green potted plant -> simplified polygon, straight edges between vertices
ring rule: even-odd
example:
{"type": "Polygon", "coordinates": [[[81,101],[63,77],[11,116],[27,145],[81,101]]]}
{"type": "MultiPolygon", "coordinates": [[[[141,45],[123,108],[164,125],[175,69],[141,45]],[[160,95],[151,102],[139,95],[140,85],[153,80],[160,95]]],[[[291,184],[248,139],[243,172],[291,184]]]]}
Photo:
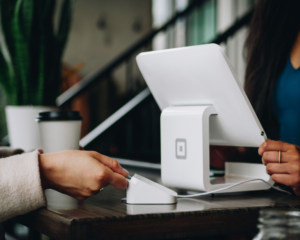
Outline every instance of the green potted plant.
{"type": "Polygon", "coordinates": [[[39,135],[37,125],[34,119],[40,110],[46,110],[53,109],[55,105],[55,100],[59,93],[61,80],[61,62],[70,27],[72,10],[73,0],[63,0],[58,2],[54,0],[0,0],[0,83],[6,94],[7,101],[9,105],[6,108],[6,115],[9,137],[12,147],[20,147],[26,150],[33,149],[39,147],[39,135]],[[55,19],[57,9],[59,9],[58,19],[55,19]],[[57,3],[61,3],[58,8],[57,3]]]}

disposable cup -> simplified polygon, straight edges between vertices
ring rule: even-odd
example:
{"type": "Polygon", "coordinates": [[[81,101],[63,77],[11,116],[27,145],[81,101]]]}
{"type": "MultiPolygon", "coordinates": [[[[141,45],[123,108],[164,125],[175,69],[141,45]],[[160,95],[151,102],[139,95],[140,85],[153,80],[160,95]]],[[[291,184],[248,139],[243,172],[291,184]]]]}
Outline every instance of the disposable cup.
{"type": "Polygon", "coordinates": [[[65,150],[79,150],[79,144],[81,129],[82,117],[79,112],[75,111],[48,111],[46,112],[40,112],[39,115],[36,119],[38,123],[41,141],[42,149],[44,153],[55,152],[65,150]]]}

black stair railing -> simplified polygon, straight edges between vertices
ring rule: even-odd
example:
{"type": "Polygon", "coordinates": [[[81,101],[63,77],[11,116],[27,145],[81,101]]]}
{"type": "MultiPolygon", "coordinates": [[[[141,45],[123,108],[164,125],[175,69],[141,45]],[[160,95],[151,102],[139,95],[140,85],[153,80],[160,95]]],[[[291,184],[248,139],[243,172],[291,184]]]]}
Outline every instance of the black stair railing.
{"type": "MultiPolygon", "coordinates": [[[[176,24],[177,20],[184,17],[188,16],[195,8],[200,7],[208,0],[195,0],[184,10],[176,14],[168,21],[161,27],[152,31],[136,43],[127,49],[117,57],[107,64],[102,68],[92,73],[84,78],[79,82],[63,93],[57,98],[56,102],[58,107],[61,107],[69,102],[81,93],[87,90],[87,88],[91,87],[95,84],[106,78],[117,68],[124,63],[126,63],[128,69],[131,67],[132,57],[136,55],[136,53],[145,50],[149,45],[157,34],[165,31],[176,24]]],[[[127,70],[128,73],[131,70],[127,70]]]]}
{"type": "MultiPolygon", "coordinates": [[[[157,34],[166,30],[175,25],[178,19],[183,18],[187,18],[193,9],[200,7],[206,1],[200,0],[198,1],[193,1],[187,9],[177,14],[159,29],[154,30],[138,42],[129,48],[104,67],[81,80],[81,81],[65,92],[57,98],[57,105],[62,106],[66,104],[75,97],[88,89],[88,88],[112,75],[113,72],[123,64],[126,63],[126,79],[132,78],[131,73],[135,56],[140,52],[147,50],[149,45],[157,34]]],[[[144,87],[138,91],[139,93],[119,109],[110,116],[80,141],[80,146],[85,147],[88,145],[111,126],[117,122],[127,114],[134,109],[140,112],[145,111],[143,108],[138,108],[139,105],[144,102],[148,102],[146,107],[147,108],[151,107],[154,112],[155,118],[154,123],[160,114],[155,110],[157,106],[154,106],[154,101],[148,88],[144,87]]],[[[225,42],[238,31],[249,23],[253,14],[253,10],[251,10],[242,17],[238,19],[235,23],[224,32],[208,43],[214,43],[219,44],[225,42]]],[[[108,148],[108,145],[102,148],[101,152],[108,148]]],[[[127,123],[134,121],[132,120],[126,119],[127,123]]],[[[157,127],[159,130],[159,125],[154,127],[156,133],[157,127]]],[[[156,143],[160,136],[156,136],[156,143]]],[[[130,135],[130,130],[126,135],[130,135]]],[[[130,141],[126,141],[126,142],[130,145],[130,141]]],[[[138,116],[136,112],[134,116],[138,116]]],[[[129,146],[128,149],[133,149],[129,146]]],[[[159,132],[155,134],[159,135],[159,132]]],[[[157,149],[160,146],[156,146],[157,149]]],[[[117,130],[118,126],[115,127],[117,130]]]]}
{"type": "MultiPolygon", "coordinates": [[[[161,27],[161,28],[154,30],[147,35],[135,44],[130,47],[116,58],[102,68],[92,73],[84,78],[79,82],[63,93],[57,98],[56,102],[58,107],[60,107],[66,104],[88,88],[94,84],[106,78],[116,68],[123,63],[126,62],[130,63],[132,61],[128,61],[137,51],[150,43],[158,33],[165,31],[171,26],[175,24],[177,20],[188,15],[191,11],[197,7],[201,6],[206,0],[199,0],[197,1],[193,1],[191,5],[185,10],[176,14],[176,15],[161,27]]],[[[208,43],[214,43],[219,44],[223,42],[226,42],[229,37],[232,36],[239,30],[250,22],[253,12],[252,10],[236,21],[228,30],[221,34],[208,43]]]]}

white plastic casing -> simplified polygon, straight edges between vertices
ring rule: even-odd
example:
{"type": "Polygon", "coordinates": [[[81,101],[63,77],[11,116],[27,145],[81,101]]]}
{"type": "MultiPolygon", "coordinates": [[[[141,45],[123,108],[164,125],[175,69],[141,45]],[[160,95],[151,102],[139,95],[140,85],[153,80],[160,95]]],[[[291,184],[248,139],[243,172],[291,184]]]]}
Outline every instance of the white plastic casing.
{"type": "Polygon", "coordinates": [[[187,47],[142,53],[137,56],[137,63],[158,105],[162,111],[167,107],[180,106],[213,106],[218,114],[210,123],[215,131],[210,135],[210,143],[214,145],[219,145],[245,147],[257,147],[267,139],[266,134],[260,134],[264,131],[245,93],[242,85],[238,79],[228,59],[220,47],[215,44],[208,44],[197,46],[187,47]]]}
{"type": "MultiPolygon", "coordinates": [[[[210,178],[209,162],[210,164],[209,141],[210,128],[210,117],[217,117],[214,107],[210,106],[182,106],[180,107],[171,107],[164,109],[161,115],[161,161],[162,167],[161,172],[163,184],[170,187],[195,190],[198,191],[211,191],[227,187],[239,182],[256,178],[260,178],[272,184],[273,182],[270,176],[266,173],[265,166],[262,164],[227,162],[225,168],[225,176],[213,179],[210,178]]],[[[270,187],[262,181],[248,182],[221,192],[233,192],[270,189],[270,187]]]]}
{"type": "Polygon", "coordinates": [[[211,106],[186,106],[184,107],[171,107],[164,109],[161,115],[161,150],[162,182],[167,186],[173,186],[179,188],[185,188],[197,190],[204,190],[209,183],[209,132],[209,116],[216,113],[215,109],[211,106]],[[182,148],[183,156],[180,156],[180,144],[182,148]]]}
{"type": "MultiPolygon", "coordinates": [[[[162,111],[161,118],[161,149],[162,181],[166,186],[201,191],[210,191],[220,189],[245,180],[256,178],[261,178],[268,182],[273,183],[269,175],[266,175],[264,164],[234,163],[226,163],[225,177],[210,180],[209,171],[210,158],[209,151],[209,144],[216,145],[247,147],[259,147],[267,138],[265,133],[229,61],[222,49],[216,44],[203,45],[142,53],[137,56],[137,63],[157,103],[162,111]]],[[[268,185],[260,181],[251,182],[223,191],[229,192],[269,189],[268,185]]]]}
{"type": "Polygon", "coordinates": [[[161,185],[150,180],[139,175],[135,174],[129,181],[129,184],[127,188],[126,197],[127,204],[173,204],[177,203],[177,193],[161,185]]]}

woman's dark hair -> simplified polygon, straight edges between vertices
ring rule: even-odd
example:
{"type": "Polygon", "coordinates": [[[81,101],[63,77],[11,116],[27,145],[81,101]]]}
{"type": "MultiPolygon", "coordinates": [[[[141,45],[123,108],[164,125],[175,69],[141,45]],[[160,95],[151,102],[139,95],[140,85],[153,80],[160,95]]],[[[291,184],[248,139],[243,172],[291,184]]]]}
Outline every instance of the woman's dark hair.
{"type": "Polygon", "coordinates": [[[277,120],[272,112],[273,97],[272,94],[277,81],[284,68],[300,29],[300,0],[258,0],[250,25],[250,31],[245,43],[245,48],[247,56],[247,63],[245,85],[245,90],[252,105],[266,132],[272,128],[272,123],[277,120]]]}

